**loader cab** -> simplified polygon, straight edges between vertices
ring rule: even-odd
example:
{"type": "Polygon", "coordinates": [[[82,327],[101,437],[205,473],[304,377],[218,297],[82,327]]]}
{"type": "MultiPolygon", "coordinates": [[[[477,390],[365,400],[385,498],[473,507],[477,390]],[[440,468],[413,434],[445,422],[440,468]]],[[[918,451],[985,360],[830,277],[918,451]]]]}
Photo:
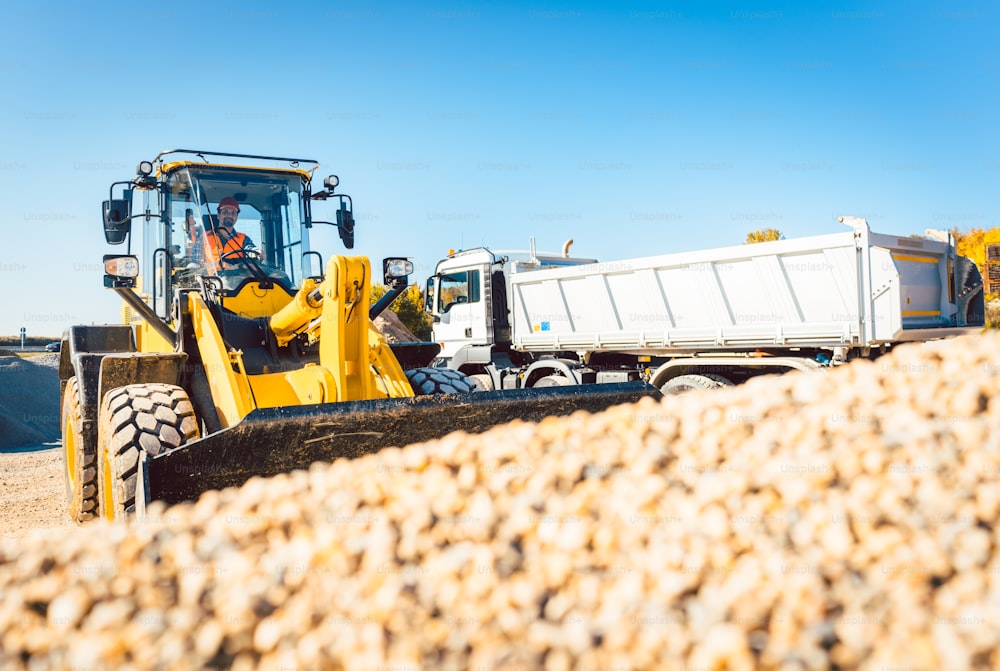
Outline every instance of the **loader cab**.
{"type": "Polygon", "coordinates": [[[266,285],[269,281],[292,296],[303,276],[302,255],[308,248],[304,194],[308,184],[298,172],[284,173],[226,167],[184,165],[167,173],[164,186],[164,238],[170,257],[171,277],[181,286],[197,286],[199,277],[216,277],[225,295],[234,297],[249,283],[266,285]],[[220,217],[220,209],[228,214],[220,217]],[[238,211],[235,217],[227,213],[238,211]]]}
{"type": "MultiPolygon", "coordinates": [[[[179,314],[177,307],[181,291],[198,291],[208,302],[241,318],[256,319],[270,317],[289,304],[306,279],[323,276],[323,256],[310,248],[310,230],[315,223],[335,225],[346,248],[354,247],[354,223],[350,196],[333,192],[339,181],[333,174],[324,179],[322,190],[312,191],[312,176],[319,164],[311,160],[176,149],[162,152],[152,160],[139,163],[135,178],[113,183],[103,207],[105,238],[110,245],[129,243],[125,253],[106,257],[105,286],[118,290],[129,307],[126,319],[133,323],[170,325],[179,314]],[[330,199],[338,205],[335,221],[313,220],[310,201],[330,199]],[[106,269],[108,260],[120,265],[124,262],[132,274],[124,277],[106,269]],[[132,232],[142,237],[134,242],[132,232]]],[[[171,330],[152,326],[166,342],[156,346],[170,346],[171,330]]]]}
{"type": "Polygon", "coordinates": [[[291,167],[248,167],[188,159],[186,155],[173,162],[157,160],[155,174],[147,174],[135,183],[138,188],[125,192],[132,201],[110,201],[105,207],[106,237],[113,243],[116,215],[108,217],[108,209],[117,207],[127,216],[128,226],[141,223],[140,275],[135,289],[163,322],[172,321],[172,306],[178,290],[210,291],[226,308],[250,318],[271,315],[290,301],[305,277],[317,273],[302,260],[313,260],[309,245],[309,190],[311,170],[300,168],[294,160],[291,167]]]}

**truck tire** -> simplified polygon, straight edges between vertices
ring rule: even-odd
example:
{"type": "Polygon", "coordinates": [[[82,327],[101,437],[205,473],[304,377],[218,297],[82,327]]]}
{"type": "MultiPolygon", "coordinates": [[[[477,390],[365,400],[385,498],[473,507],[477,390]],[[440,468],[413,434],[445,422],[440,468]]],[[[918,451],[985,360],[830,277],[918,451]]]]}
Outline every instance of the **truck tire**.
{"type": "Polygon", "coordinates": [[[721,376],[713,374],[690,374],[676,377],[669,380],[661,386],[661,392],[665,395],[677,395],[688,391],[700,389],[714,389],[726,386],[733,386],[732,382],[721,376]]]}
{"type": "Polygon", "coordinates": [[[725,377],[720,375],[708,373],[702,373],[703,376],[710,379],[717,383],[717,387],[726,387],[735,386],[735,383],[734,383],[725,377]]]}
{"type": "Polygon", "coordinates": [[[556,387],[569,386],[573,384],[573,381],[562,375],[556,374],[552,374],[541,378],[536,381],[532,388],[541,388],[556,387]]]}
{"type": "Polygon", "coordinates": [[[493,391],[494,387],[492,378],[489,374],[483,373],[470,375],[469,377],[475,385],[477,391],[493,391]]]}
{"type": "Polygon", "coordinates": [[[63,451],[65,471],[65,485],[70,518],[77,522],[84,522],[92,519],[98,515],[98,485],[96,444],[86,444],[83,434],[83,420],[78,382],[75,376],[68,379],[64,392],[61,415],[63,451]]]}
{"type": "Polygon", "coordinates": [[[405,371],[406,375],[415,395],[440,394],[461,394],[476,392],[476,385],[468,376],[459,371],[447,368],[424,367],[405,371]]]}
{"type": "Polygon", "coordinates": [[[144,456],[151,457],[199,438],[198,422],[192,404],[186,391],[178,386],[161,383],[127,385],[106,393],[101,408],[99,423],[99,445],[101,476],[101,514],[108,520],[123,519],[136,513],[137,503],[142,509],[147,502],[147,483],[142,481],[139,462],[144,456]]]}

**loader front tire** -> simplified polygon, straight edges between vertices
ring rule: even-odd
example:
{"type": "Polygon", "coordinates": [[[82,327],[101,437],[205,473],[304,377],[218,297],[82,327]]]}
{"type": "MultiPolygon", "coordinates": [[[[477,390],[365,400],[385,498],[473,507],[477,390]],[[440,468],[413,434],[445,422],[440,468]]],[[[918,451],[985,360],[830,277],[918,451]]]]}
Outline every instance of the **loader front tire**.
{"type": "Polygon", "coordinates": [[[65,471],[65,482],[69,514],[75,522],[84,522],[92,519],[98,515],[98,500],[97,450],[93,440],[88,445],[84,438],[83,429],[83,420],[79,387],[76,377],[70,377],[64,389],[61,416],[63,451],[65,471]]]}
{"type": "Polygon", "coordinates": [[[99,460],[101,471],[101,514],[108,520],[123,519],[134,515],[148,503],[148,484],[144,479],[144,460],[199,438],[198,421],[190,398],[182,387],[161,383],[129,385],[112,390],[105,395],[101,408],[99,422],[99,460]]]}
{"type": "Polygon", "coordinates": [[[442,394],[459,394],[472,393],[476,391],[476,383],[462,372],[447,368],[429,367],[406,370],[406,375],[415,395],[442,394]]]}

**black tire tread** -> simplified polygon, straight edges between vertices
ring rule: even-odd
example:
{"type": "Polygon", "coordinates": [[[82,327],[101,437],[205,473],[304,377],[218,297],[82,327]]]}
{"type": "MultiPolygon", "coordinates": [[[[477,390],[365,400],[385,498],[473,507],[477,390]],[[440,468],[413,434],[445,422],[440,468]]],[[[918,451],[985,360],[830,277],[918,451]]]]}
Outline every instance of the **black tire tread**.
{"type": "Polygon", "coordinates": [[[64,391],[61,415],[61,423],[63,435],[63,450],[64,472],[69,513],[70,517],[77,522],[85,522],[97,517],[99,509],[97,455],[96,443],[86,444],[83,434],[83,422],[81,398],[77,377],[68,378],[64,391]],[[71,467],[68,456],[67,429],[73,433],[72,440],[74,447],[74,473],[70,473],[71,467]]]}
{"type": "MultiPolygon", "coordinates": [[[[124,386],[107,393],[102,404],[100,425],[102,433],[101,440],[102,450],[107,450],[107,465],[110,470],[112,511],[105,511],[105,515],[117,518],[134,513],[136,491],[138,487],[138,464],[141,452],[154,456],[199,438],[198,422],[191,401],[184,389],[174,385],[153,383],[124,386]]],[[[108,502],[106,494],[103,501],[108,502]]]]}
{"type": "Polygon", "coordinates": [[[472,393],[477,390],[475,382],[462,372],[447,368],[424,367],[406,370],[406,375],[415,395],[440,394],[461,394],[472,393]]]}

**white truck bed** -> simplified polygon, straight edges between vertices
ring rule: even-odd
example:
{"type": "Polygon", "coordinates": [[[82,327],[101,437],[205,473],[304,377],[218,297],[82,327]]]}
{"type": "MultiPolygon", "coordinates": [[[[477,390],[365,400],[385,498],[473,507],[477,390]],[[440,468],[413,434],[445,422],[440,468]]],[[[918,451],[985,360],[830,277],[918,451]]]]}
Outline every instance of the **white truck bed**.
{"type": "Polygon", "coordinates": [[[871,233],[865,220],[852,220],[853,230],[828,235],[511,274],[512,339],[514,348],[523,351],[632,351],[655,354],[783,347],[861,347],[950,336],[977,331],[980,327],[957,326],[958,307],[954,301],[953,249],[945,242],[871,233]]]}

